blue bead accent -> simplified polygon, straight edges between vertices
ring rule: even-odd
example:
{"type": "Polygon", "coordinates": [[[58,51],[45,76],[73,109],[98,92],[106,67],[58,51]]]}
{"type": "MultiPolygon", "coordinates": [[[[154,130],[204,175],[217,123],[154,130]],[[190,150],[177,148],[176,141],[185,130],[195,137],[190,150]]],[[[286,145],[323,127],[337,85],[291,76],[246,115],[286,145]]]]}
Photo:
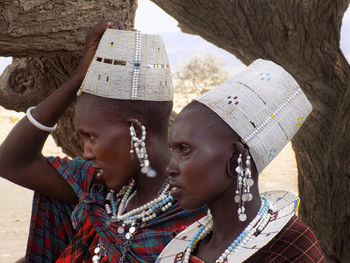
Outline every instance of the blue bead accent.
{"type": "Polygon", "coordinates": [[[117,209],[116,208],[116,204],[112,194],[110,195],[112,195],[110,199],[111,205],[112,207],[112,211],[115,216],[117,209]]]}
{"type": "Polygon", "coordinates": [[[134,68],[136,69],[140,69],[140,63],[141,65],[140,61],[135,61],[134,64],[134,68]]]}

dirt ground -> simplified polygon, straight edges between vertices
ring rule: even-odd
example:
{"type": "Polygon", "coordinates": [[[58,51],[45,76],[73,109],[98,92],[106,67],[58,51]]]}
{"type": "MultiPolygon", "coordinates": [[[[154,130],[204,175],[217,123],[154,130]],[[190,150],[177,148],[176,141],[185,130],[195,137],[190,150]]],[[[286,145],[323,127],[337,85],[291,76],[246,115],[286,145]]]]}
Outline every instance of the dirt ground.
{"type": "MultiPolygon", "coordinates": [[[[16,185],[4,179],[0,178],[0,191],[1,195],[0,208],[0,263],[5,263],[12,262],[24,255],[25,251],[29,225],[31,209],[32,195],[32,191],[16,185]]],[[[297,171],[294,153],[289,143],[276,158],[264,171],[260,177],[260,192],[276,189],[286,189],[297,193],[297,171]]],[[[24,115],[14,112],[7,111],[0,107],[0,144],[4,139],[14,125],[24,115]]],[[[45,145],[44,152],[45,155],[62,155],[61,151],[55,144],[52,138],[49,138],[45,145]]]]}

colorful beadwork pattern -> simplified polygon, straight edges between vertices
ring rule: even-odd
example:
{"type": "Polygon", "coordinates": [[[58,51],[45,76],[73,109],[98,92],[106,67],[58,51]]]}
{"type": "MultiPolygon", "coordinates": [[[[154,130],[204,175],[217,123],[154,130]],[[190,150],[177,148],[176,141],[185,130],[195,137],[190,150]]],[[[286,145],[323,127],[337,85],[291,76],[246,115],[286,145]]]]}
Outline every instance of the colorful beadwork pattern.
{"type": "Polygon", "coordinates": [[[238,99],[238,97],[237,96],[233,96],[232,98],[232,96],[228,96],[227,98],[228,102],[228,104],[232,104],[233,102],[234,105],[238,105],[239,104],[238,99]]]}
{"type": "Polygon", "coordinates": [[[137,92],[139,76],[140,72],[141,58],[141,44],[142,44],[140,32],[138,30],[135,35],[135,55],[134,70],[133,74],[132,85],[131,98],[135,99],[136,97],[137,99],[137,92]]]}
{"type": "Polygon", "coordinates": [[[271,74],[269,73],[260,73],[259,76],[260,74],[260,79],[263,80],[270,81],[271,79],[271,74]]]}
{"type": "Polygon", "coordinates": [[[136,31],[128,31],[112,29],[107,29],[103,35],[93,60],[77,95],[86,92],[98,96],[117,99],[159,101],[171,101],[173,97],[173,89],[169,63],[164,44],[160,36],[140,33],[136,31]]]}
{"type": "Polygon", "coordinates": [[[271,148],[269,152],[269,154],[268,158],[270,159],[274,159],[276,155],[277,151],[277,149],[275,148],[271,148]]]}
{"type": "Polygon", "coordinates": [[[292,138],[306,119],[312,109],[312,106],[293,77],[280,66],[270,61],[259,59],[254,62],[244,70],[236,75],[230,80],[222,84],[195,99],[204,104],[220,116],[242,139],[249,147],[250,153],[257,167],[259,174],[269,164],[274,157],[270,151],[272,148],[276,149],[275,154],[279,153],[283,148],[292,138]]]}
{"type": "MultiPolygon", "coordinates": [[[[234,254],[228,256],[228,262],[243,262],[255,253],[259,251],[259,249],[263,247],[278,234],[281,229],[286,225],[295,213],[298,206],[299,200],[295,194],[285,191],[272,191],[261,194],[263,197],[267,198],[273,209],[274,216],[261,233],[243,246],[236,250],[234,254]]],[[[171,263],[183,256],[184,252],[193,238],[206,221],[207,217],[205,217],[190,226],[175,237],[160,254],[156,262],[163,263],[171,263]]]]}
{"type": "Polygon", "coordinates": [[[298,126],[302,126],[304,118],[305,117],[298,117],[297,122],[298,120],[297,125],[298,126]]]}

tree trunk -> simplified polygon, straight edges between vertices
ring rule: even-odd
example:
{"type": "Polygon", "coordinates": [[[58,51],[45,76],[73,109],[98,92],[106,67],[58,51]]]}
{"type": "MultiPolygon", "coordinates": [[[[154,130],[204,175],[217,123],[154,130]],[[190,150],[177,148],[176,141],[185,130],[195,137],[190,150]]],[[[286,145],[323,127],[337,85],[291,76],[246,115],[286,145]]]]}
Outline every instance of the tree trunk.
{"type": "MultiPolygon", "coordinates": [[[[44,57],[14,58],[13,63],[6,68],[0,79],[0,104],[6,108],[25,112],[28,107],[36,105],[43,100],[63,83],[68,78],[70,73],[76,68],[79,57],[78,55],[59,55],[52,57],[44,57]]],[[[78,156],[82,153],[81,140],[79,136],[75,131],[72,119],[74,115],[74,103],[66,111],[60,119],[58,123],[58,128],[52,134],[57,144],[62,147],[65,153],[71,156],[78,156]]]]}
{"type": "MultiPolygon", "coordinates": [[[[137,5],[137,1],[131,0],[102,0],[98,1],[86,0],[60,0],[56,1],[42,0],[24,0],[12,1],[6,0],[0,2],[0,56],[14,56],[12,65],[8,66],[0,78],[0,104],[6,108],[18,111],[24,111],[29,107],[37,104],[59,87],[69,76],[78,64],[86,32],[99,21],[105,19],[114,19],[123,23],[126,28],[133,28],[134,18],[137,5]]],[[[65,113],[59,121],[58,129],[52,134],[57,144],[62,147],[64,152],[73,157],[81,155],[82,150],[81,141],[74,129],[73,118],[74,104],[65,113]]]]}
{"type": "Polygon", "coordinates": [[[137,5],[137,1],[133,0],[57,0],[53,1],[49,0],[1,0],[0,5],[0,56],[31,56],[36,55],[40,56],[53,55],[54,53],[61,54],[76,52],[80,52],[87,30],[92,27],[99,21],[105,19],[114,19],[124,23],[125,28],[133,28],[134,18],[137,5]]]}
{"type": "Polygon", "coordinates": [[[175,0],[171,1],[161,0],[151,0],[179,21],[180,28],[185,32],[199,35],[214,44],[229,51],[247,65],[258,58],[271,60],[281,65],[294,76],[313,105],[314,111],[292,141],[297,160],[299,175],[299,190],[301,198],[300,214],[303,220],[311,226],[320,240],[322,247],[328,258],[335,262],[350,262],[350,191],[350,87],[350,67],[339,47],[340,31],[343,15],[349,4],[349,0],[320,0],[316,1],[288,0],[273,1],[267,0],[219,0],[215,1],[207,0],[197,1],[175,0]]]}

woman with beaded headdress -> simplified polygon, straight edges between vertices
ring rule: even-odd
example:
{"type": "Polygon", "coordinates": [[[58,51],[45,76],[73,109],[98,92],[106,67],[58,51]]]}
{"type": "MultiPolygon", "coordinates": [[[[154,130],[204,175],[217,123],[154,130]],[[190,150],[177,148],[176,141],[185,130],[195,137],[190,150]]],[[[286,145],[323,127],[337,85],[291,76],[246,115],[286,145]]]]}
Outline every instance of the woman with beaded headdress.
{"type": "Polygon", "coordinates": [[[313,108],[293,77],[281,67],[269,61],[259,59],[229,81],[213,89],[186,106],[173,122],[168,145],[172,148],[172,157],[167,169],[171,179],[172,195],[184,209],[194,209],[206,204],[209,208],[207,216],[198,221],[176,236],[167,246],[158,258],[157,263],[176,262],[260,262],[326,262],[316,237],[310,229],[294,215],[300,202],[296,195],[287,191],[272,191],[260,194],[258,187],[258,175],[293,137],[313,108]]]}
{"type": "Polygon", "coordinates": [[[29,108],[26,116],[14,128],[0,147],[0,167],[3,177],[25,187],[35,190],[31,227],[25,261],[33,262],[154,262],[162,249],[171,239],[173,230],[192,223],[203,215],[204,210],[188,212],[182,210],[175,202],[169,193],[169,185],[166,179],[165,169],[170,157],[167,139],[169,117],[172,107],[172,85],[167,55],[160,36],[143,34],[139,32],[114,29],[118,22],[100,22],[100,23],[88,33],[81,63],[74,73],[58,90],[35,107],[29,108]],[[75,115],[75,126],[83,139],[84,147],[83,159],[79,158],[73,159],[42,156],[41,149],[49,133],[55,129],[57,120],[78,94],[75,115]]]}

